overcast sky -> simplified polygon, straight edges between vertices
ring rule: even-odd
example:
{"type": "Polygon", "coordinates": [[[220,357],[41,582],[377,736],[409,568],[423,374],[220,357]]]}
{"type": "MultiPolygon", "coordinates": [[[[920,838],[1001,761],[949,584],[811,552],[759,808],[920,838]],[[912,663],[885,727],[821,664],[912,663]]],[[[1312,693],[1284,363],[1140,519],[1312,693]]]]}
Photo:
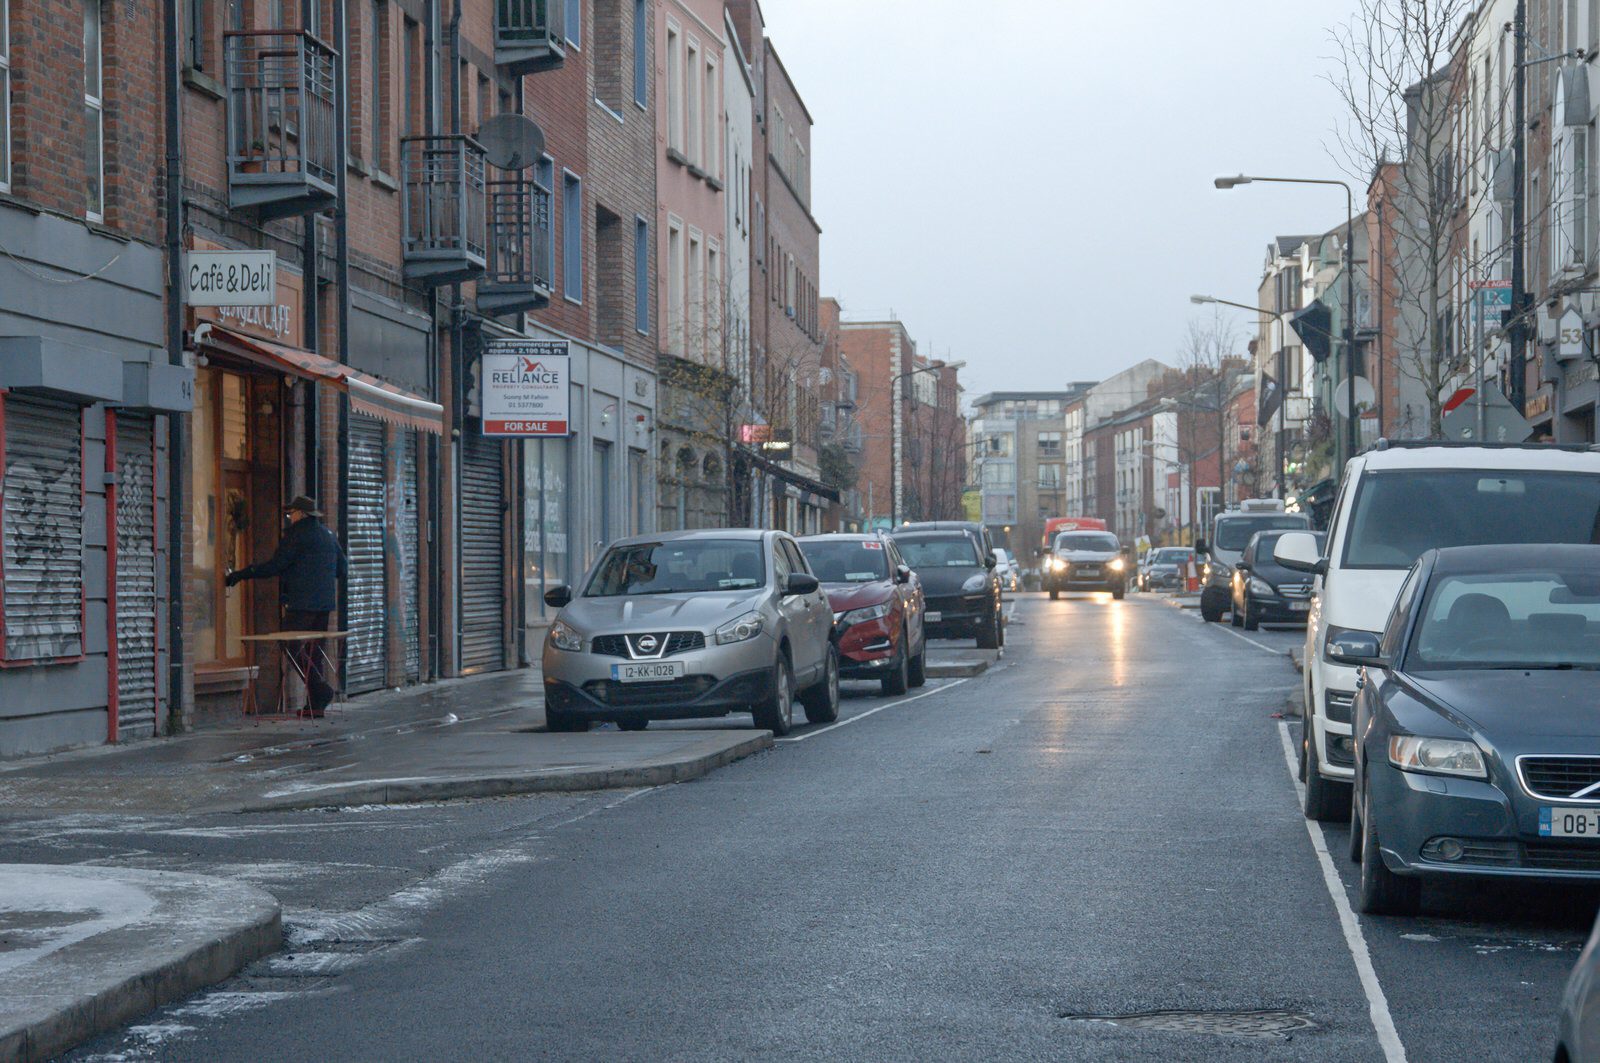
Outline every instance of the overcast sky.
{"type": "Polygon", "coordinates": [[[1103,378],[1148,356],[1172,361],[1195,308],[1191,292],[1252,303],[1269,239],[1275,234],[1324,232],[1345,220],[1339,189],[1256,185],[1222,193],[1211,186],[1214,175],[1244,171],[1273,176],[1344,176],[1326,150],[1339,102],[1326,82],[1329,26],[1350,16],[1353,0],[1307,5],[1268,0],[765,0],[769,32],[813,115],[814,212],[823,228],[821,290],[840,299],[847,314],[897,314],[926,352],[969,362],[962,375],[969,397],[995,389],[1056,389],[1069,380],[1103,378]]]}

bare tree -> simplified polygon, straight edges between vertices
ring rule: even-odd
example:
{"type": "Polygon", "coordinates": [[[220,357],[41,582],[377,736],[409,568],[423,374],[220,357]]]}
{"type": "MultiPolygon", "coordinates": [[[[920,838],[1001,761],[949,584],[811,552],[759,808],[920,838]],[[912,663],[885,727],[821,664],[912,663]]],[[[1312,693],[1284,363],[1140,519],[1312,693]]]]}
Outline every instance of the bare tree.
{"type": "MultiPolygon", "coordinates": [[[[1229,410],[1238,377],[1250,363],[1240,354],[1244,334],[1215,307],[1209,315],[1200,315],[1190,319],[1176,358],[1182,381],[1169,391],[1169,400],[1179,409],[1177,437],[1174,441],[1178,462],[1189,470],[1189,491],[1195,494],[1200,464],[1215,455],[1219,489],[1224,493],[1228,479],[1228,434],[1229,410]]],[[[1196,504],[1191,496],[1189,506],[1196,504]]]]}

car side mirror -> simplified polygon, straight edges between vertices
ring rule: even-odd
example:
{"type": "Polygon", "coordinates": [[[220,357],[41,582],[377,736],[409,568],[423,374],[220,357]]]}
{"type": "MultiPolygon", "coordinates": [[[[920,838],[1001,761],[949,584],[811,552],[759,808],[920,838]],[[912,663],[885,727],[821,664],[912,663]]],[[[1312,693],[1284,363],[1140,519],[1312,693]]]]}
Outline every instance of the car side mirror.
{"type": "Polygon", "coordinates": [[[1341,664],[1374,667],[1384,667],[1387,663],[1381,656],[1379,637],[1371,632],[1346,630],[1338,633],[1328,640],[1326,650],[1327,659],[1341,664]]]}
{"type": "Polygon", "coordinates": [[[544,601],[546,605],[557,609],[565,607],[572,601],[573,595],[571,587],[562,583],[547,590],[544,595],[544,601]]]}
{"type": "Polygon", "coordinates": [[[912,572],[910,568],[904,565],[896,567],[894,579],[897,584],[909,584],[912,572]]]}
{"type": "Polygon", "coordinates": [[[1203,538],[1197,538],[1194,542],[1194,549],[1197,555],[1201,555],[1208,554],[1208,542],[1203,538]]]}
{"type": "Polygon", "coordinates": [[[1296,571],[1319,574],[1325,573],[1326,567],[1322,560],[1321,551],[1314,536],[1308,532],[1286,532],[1275,543],[1273,557],[1283,567],[1296,571]]]}
{"type": "Polygon", "coordinates": [[[984,568],[993,570],[998,565],[998,560],[993,553],[987,553],[984,558],[984,568]]]}
{"type": "Polygon", "coordinates": [[[786,595],[806,595],[816,592],[820,586],[820,582],[815,576],[804,573],[793,573],[788,576],[784,589],[786,595]]]}

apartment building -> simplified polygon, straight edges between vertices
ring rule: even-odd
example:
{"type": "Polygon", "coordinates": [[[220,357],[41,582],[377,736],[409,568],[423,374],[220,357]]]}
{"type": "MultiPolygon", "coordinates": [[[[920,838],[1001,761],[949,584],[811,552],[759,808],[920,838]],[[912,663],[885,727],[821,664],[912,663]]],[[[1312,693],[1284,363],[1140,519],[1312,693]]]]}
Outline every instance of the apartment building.
{"type": "Polygon", "coordinates": [[[0,756],[164,733],[172,713],[168,611],[173,543],[169,461],[175,421],[191,406],[193,369],[172,363],[163,297],[168,282],[164,220],[159,197],[166,140],[163,127],[160,6],[51,1],[0,6],[0,266],[0,639],[0,756]]]}
{"type": "Polygon", "coordinates": [[[1081,503],[1082,482],[1075,483],[1071,470],[1082,465],[1082,427],[1083,397],[1091,384],[1077,383],[1062,391],[992,392],[973,399],[970,427],[975,482],[981,493],[981,516],[997,542],[1027,560],[1042,543],[1044,522],[1051,517],[1079,514],[1073,507],[1081,503]],[[1068,422],[1078,426],[1075,438],[1068,422]]]}

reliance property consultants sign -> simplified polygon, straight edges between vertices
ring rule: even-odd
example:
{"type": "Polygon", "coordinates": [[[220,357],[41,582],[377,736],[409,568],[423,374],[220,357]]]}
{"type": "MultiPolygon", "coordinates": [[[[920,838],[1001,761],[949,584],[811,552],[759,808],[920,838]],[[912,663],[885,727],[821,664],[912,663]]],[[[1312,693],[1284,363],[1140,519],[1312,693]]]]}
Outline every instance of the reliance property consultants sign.
{"type": "Polygon", "coordinates": [[[482,433],[489,436],[528,437],[566,437],[570,426],[569,344],[565,341],[522,339],[496,339],[489,341],[482,357],[482,433]]]}

